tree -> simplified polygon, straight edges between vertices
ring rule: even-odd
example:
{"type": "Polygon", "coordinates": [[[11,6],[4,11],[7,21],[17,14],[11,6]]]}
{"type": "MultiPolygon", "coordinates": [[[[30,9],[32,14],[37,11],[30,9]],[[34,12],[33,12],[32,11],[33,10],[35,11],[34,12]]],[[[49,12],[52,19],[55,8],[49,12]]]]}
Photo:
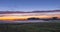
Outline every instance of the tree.
{"type": "Polygon", "coordinates": [[[52,17],[52,19],[56,20],[58,18],[56,17],[52,17]]]}
{"type": "Polygon", "coordinates": [[[41,19],[37,18],[31,17],[33,18],[28,18],[28,20],[39,20],[41,19]]]}

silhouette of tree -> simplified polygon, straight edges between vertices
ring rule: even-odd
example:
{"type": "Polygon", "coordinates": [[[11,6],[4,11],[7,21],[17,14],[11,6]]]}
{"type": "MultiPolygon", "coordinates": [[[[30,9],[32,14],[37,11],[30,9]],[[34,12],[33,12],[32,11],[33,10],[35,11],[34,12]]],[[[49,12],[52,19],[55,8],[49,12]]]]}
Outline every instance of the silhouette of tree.
{"type": "Polygon", "coordinates": [[[56,17],[52,17],[53,20],[54,18],[54,20],[58,18],[56,17]]]}
{"type": "Polygon", "coordinates": [[[28,18],[28,20],[39,20],[41,19],[37,18],[31,17],[33,18],[28,18]]]}

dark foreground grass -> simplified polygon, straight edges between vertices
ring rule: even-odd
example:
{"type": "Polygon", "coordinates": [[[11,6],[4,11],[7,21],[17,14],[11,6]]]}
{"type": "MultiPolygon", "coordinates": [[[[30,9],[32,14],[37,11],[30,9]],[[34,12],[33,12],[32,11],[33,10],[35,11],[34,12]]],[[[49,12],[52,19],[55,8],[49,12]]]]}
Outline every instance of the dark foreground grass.
{"type": "Polygon", "coordinates": [[[10,23],[12,24],[0,24],[0,32],[60,32],[60,23],[44,23],[46,22],[42,23],[41,22],[39,23],[21,23],[17,24],[19,23],[14,24],[10,23]]]}

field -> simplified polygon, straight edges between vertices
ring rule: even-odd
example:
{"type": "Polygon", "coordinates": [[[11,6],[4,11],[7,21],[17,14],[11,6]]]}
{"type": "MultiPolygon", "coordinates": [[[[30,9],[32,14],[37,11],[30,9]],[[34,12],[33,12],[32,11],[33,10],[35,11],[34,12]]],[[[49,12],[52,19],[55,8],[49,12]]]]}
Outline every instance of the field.
{"type": "Polygon", "coordinates": [[[13,23],[7,24],[9,23],[3,24],[5,23],[1,24],[0,25],[0,32],[60,32],[60,23],[58,22],[39,22],[35,23],[19,23],[11,24],[13,23]]]}

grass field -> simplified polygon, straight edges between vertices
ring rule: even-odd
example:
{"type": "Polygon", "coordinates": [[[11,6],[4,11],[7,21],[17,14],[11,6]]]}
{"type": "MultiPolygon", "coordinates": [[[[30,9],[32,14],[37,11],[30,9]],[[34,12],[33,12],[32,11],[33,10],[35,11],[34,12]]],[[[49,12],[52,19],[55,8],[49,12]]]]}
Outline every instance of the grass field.
{"type": "Polygon", "coordinates": [[[0,32],[60,32],[60,23],[55,23],[57,22],[53,23],[41,22],[39,23],[21,23],[11,24],[13,23],[9,24],[0,24],[0,32]]]}

